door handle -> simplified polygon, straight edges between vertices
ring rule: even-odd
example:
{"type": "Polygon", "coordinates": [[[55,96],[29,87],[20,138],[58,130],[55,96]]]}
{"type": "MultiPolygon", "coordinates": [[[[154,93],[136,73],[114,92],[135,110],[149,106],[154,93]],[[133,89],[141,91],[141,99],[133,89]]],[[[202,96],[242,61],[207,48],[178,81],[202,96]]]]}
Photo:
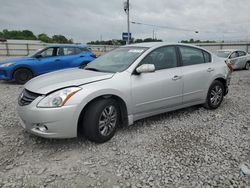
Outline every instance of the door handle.
{"type": "Polygon", "coordinates": [[[207,72],[211,72],[214,71],[214,68],[209,68],[208,67],[207,72]]]}
{"type": "Polygon", "coordinates": [[[60,59],[56,59],[55,62],[61,61],[60,60],[60,59]]]}
{"type": "Polygon", "coordinates": [[[176,75],[171,79],[173,80],[177,80],[183,78],[180,76],[176,75]]]}
{"type": "Polygon", "coordinates": [[[83,55],[79,56],[82,57],[86,57],[83,55]]]}

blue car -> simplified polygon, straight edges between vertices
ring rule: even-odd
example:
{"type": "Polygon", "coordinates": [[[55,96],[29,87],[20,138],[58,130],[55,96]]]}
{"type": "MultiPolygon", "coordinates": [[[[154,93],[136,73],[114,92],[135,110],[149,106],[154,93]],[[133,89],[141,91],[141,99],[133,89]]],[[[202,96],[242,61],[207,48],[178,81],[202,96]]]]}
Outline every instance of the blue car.
{"type": "Polygon", "coordinates": [[[83,45],[50,45],[38,51],[32,55],[27,57],[18,58],[5,60],[6,61],[0,61],[0,80],[7,80],[5,81],[13,80],[20,84],[24,84],[25,83],[32,78],[39,75],[57,70],[75,67],[84,67],[88,63],[95,59],[96,57],[89,48],[83,45]]]}

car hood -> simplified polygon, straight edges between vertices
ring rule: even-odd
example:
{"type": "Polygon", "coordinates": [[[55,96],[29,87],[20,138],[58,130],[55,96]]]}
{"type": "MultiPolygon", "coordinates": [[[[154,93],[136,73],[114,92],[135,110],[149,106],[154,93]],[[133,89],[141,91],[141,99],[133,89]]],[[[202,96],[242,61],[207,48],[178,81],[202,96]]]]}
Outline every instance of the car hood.
{"type": "Polygon", "coordinates": [[[17,63],[25,61],[33,60],[36,58],[28,57],[21,57],[17,58],[11,58],[0,61],[0,65],[3,64],[12,62],[16,62],[17,63]]]}
{"type": "Polygon", "coordinates": [[[93,71],[76,68],[72,68],[74,69],[70,69],[58,71],[42,75],[35,78],[26,83],[24,87],[26,89],[35,93],[42,94],[47,94],[53,91],[63,88],[71,86],[78,86],[94,82],[111,78],[115,74],[113,73],[97,72],[93,71]]]}

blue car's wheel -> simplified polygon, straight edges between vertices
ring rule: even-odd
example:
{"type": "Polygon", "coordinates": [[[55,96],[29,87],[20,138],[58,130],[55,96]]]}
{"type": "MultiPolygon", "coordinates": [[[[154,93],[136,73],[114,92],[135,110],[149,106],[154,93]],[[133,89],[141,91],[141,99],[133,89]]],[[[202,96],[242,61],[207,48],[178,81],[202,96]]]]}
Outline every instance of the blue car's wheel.
{"type": "Polygon", "coordinates": [[[86,66],[88,66],[86,65],[90,62],[88,61],[84,62],[80,65],[79,69],[80,68],[82,69],[86,66]]]}
{"type": "Polygon", "coordinates": [[[20,84],[24,84],[25,83],[33,77],[33,75],[31,71],[25,68],[20,68],[18,69],[14,72],[13,77],[16,83],[20,84]]]}

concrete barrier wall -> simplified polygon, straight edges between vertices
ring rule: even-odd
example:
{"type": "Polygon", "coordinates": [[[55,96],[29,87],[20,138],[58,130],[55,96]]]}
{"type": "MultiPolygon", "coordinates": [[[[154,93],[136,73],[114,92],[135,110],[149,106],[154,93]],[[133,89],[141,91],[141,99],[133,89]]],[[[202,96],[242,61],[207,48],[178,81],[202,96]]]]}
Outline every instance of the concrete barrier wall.
{"type": "MultiPolygon", "coordinates": [[[[51,45],[47,43],[16,43],[0,42],[0,56],[25,56],[29,55],[33,53],[37,50],[45,47],[46,46],[51,45]]],[[[101,55],[106,52],[118,47],[120,46],[112,45],[89,45],[88,47],[92,49],[97,55],[101,55]]]]}
{"type": "Polygon", "coordinates": [[[237,49],[245,51],[249,53],[250,53],[250,42],[237,42],[233,43],[201,43],[193,44],[199,46],[208,50],[212,52],[216,52],[217,50],[224,49],[237,49]]]}
{"type": "MultiPolygon", "coordinates": [[[[48,45],[50,44],[45,43],[16,43],[0,42],[0,56],[26,56],[35,52],[35,51],[48,45]]],[[[240,49],[245,51],[250,52],[250,42],[237,42],[233,43],[201,43],[193,44],[202,47],[212,52],[215,52],[220,49],[240,49]]],[[[120,46],[114,45],[89,45],[88,47],[92,49],[95,54],[100,55],[113,49],[118,47],[120,46]]]]}

